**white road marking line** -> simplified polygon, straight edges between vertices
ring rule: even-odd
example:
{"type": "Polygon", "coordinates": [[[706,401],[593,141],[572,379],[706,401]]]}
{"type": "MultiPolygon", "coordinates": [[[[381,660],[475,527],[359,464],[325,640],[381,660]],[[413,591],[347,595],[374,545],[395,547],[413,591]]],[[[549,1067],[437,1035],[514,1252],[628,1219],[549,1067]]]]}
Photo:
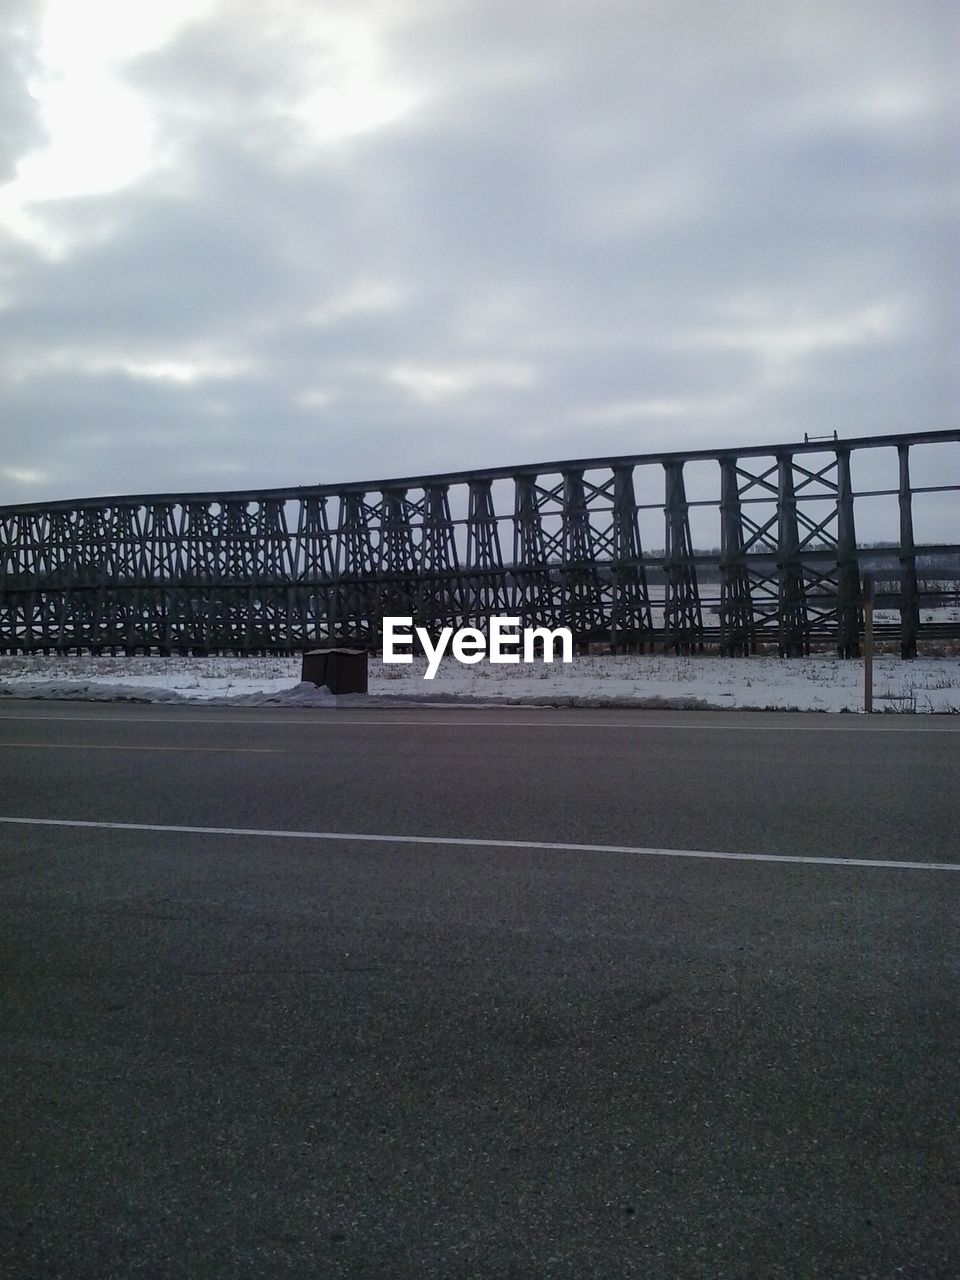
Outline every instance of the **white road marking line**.
{"type": "Polygon", "coordinates": [[[39,749],[97,751],[202,753],[263,754],[295,754],[282,748],[264,747],[242,747],[187,745],[164,745],[40,742],[0,742],[0,750],[39,749]]]}
{"type": "Polygon", "coordinates": [[[561,852],[608,853],[672,858],[843,866],[861,868],[904,869],[959,872],[960,864],[791,855],[741,853],[623,846],[481,838],[396,835],[344,832],[301,831],[95,821],[0,816],[0,824],[95,829],[217,836],[276,838],[312,841],[426,845],[448,847],[515,849],[561,852]]]}
{"type": "MultiPolygon", "coordinates": [[[[306,720],[295,717],[279,719],[187,716],[123,716],[119,717],[75,715],[0,715],[0,721],[89,722],[119,724],[130,723],[187,724],[240,724],[297,727],[331,727],[335,725],[340,729],[364,726],[404,726],[474,728],[483,727],[501,728],[530,727],[544,729],[585,728],[656,731],[749,731],[835,733],[960,733],[960,726],[930,724],[883,726],[866,719],[860,724],[786,725],[762,724],[714,724],[691,722],[672,724],[645,721],[623,722],[553,720],[547,716],[537,720],[476,720],[400,719],[395,717],[357,720],[350,710],[321,711],[322,718],[306,720]]],[[[817,713],[758,712],[754,714],[813,714],[817,713]]],[[[293,712],[318,708],[289,708],[293,712]]],[[[684,712],[671,711],[665,714],[676,715],[684,712]]],[[[229,710],[220,706],[210,710],[229,710]]],[[[857,713],[824,713],[830,715],[857,713]]],[[[718,714],[730,715],[729,710],[718,714]]]]}

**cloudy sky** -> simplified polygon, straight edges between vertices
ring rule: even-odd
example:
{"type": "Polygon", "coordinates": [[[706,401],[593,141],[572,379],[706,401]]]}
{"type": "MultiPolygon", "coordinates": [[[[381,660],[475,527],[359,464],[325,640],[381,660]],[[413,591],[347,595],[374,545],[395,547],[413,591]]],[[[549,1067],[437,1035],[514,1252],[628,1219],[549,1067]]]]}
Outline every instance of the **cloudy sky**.
{"type": "Polygon", "coordinates": [[[835,429],[843,436],[958,426],[957,70],[960,35],[957,0],[246,0],[1,0],[0,15],[0,504],[93,494],[302,484],[591,455],[786,440],[835,429]]]}

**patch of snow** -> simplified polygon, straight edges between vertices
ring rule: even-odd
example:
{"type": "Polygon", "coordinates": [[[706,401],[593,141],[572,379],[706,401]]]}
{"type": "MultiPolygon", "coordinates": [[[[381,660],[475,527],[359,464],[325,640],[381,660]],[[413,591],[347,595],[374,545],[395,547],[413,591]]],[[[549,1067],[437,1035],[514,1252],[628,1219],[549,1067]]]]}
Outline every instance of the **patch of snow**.
{"type": "MultiPolygon", "coordinates": [[[[609,705],[858,711],[862,709],[862,664],[826,656],[784,660],[772,657],[732,658],[655,655],[594,655],[577,657],[571,664],[493,665],[485,662],[466,667],[450,659],[444,660],[434,681],[424,681],[425,659],[416,659],[412,665],[385,665],[376,657],[370,659],[368,697],[334,698],[327,690],[300,683],[300,657],[0,657],[0,697],[191,702],[243,705],[316,706],[403,701],[438,704],[460,701],[552,705],[609,705]]],[[[960,711],[960,660],[953,658],[902,660],[883,654],[874,663],[875,709],[927,712],[960,711]]]]}

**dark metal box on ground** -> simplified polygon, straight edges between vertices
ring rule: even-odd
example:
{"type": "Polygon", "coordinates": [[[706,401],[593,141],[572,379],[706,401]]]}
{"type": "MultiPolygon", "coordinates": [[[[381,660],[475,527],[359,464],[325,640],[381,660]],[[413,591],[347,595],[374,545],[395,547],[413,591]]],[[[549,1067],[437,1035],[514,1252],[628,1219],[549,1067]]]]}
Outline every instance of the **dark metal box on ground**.
{"type": "Polygon", "coordinates": [[[368,652],[365,648],[352,646],[332,646],[303,652],[301,680],[320,686],[325,685],[332,694],[366,693],[368,689],[368,652]]]}

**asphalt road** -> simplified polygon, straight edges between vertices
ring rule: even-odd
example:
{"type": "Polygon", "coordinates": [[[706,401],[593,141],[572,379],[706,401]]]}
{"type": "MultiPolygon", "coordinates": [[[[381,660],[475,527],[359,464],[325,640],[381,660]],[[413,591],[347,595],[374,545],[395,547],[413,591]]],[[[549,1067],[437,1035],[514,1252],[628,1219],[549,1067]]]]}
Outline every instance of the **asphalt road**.
{"type": "Polygon", "coordinates": [[[0,1152],[0,1275],[31,1278],[190,1277],[610,1277],[957,1277],[960,1273],[960,1000],[960,731],[953,718],[461,709],[318,711],[4,702],[0,707],[0,815],[66,825],[0,823],[0,1152]]]}

